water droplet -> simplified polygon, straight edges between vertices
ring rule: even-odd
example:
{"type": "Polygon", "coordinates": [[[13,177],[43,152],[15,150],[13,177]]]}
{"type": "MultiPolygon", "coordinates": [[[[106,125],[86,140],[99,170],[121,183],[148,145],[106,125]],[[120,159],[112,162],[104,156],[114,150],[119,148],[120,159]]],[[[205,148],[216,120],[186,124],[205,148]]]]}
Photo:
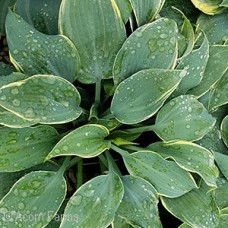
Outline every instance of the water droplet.
{"type": "Polygon", "coordinates": [[[1,97],[0,99],[3,101],[6,100],[6,96],[4,95],[2,96],[1,97]]]}
{"type": "Polygon", "coordinates": [[[70,202],[71,204],[75,206],[79,206],[81,204],[82,200],[83,197],[80,195],[76,195],[73,197],[72,198],[70,202]]]}
{"type": "Polygon", "coordinates": [[[28,194],[26,193],[28,192],[24,191],[21,193],[22,197],[26,198],[28,194]]]}
{"type": "Polygon", "coordinates": [[[25,112],[24,114],[25,118],[34,118],[36,116],[34,112],[33,108],[28,108],[25,112]]]}
{"type": "Polygon", "coordinates": [[[19,196],[19,192],[18,189],[15,189],[13,192],[13,193],[16,197],[19,196]]]}
{"type": "Polygon", "coordinates": [[[17,107],[20,106],[21,103],[19,99],[14,99],[12,102],[13,105],[17,107]]]}
{"type": "Polygon", "coordinates": [[[79,147],[82,145],[79,143],[76,144],[78,148],[79,147]]]}
{"type": "Polygon", "coordinates": [[[21,210],[25,209],[25,204],[23,202],[19,202],[18,205],[18,209],[22,209],[21,210]]]}
{"type": "Polygon", "coordinates": [[[20,91],[16,88],[13,88],[11,91],[12,94],[17,95],[19,92],[20,91]]]}
{"type": "Polygon", "coordinates": [[[15,49],[13,52],[13,54],[18,54],[19,52],[19,51],[15,49]]]}
{"type": "Polygon", "coordinates": [[[186,125],[186,128],[189,129],[190,127],[190,125],[186,125]]]}

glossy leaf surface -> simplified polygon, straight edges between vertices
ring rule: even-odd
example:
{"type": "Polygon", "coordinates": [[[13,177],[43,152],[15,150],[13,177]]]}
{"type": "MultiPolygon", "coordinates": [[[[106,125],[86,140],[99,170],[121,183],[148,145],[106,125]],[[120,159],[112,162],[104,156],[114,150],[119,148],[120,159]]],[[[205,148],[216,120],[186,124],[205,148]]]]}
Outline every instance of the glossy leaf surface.
{"type": "Polygon", "coordinates": [[[155,189],[150,183],[139,177],[133,176],[122,176],[122,180],[124,188],[124,196],[118,209],[117,213],[120,217],[124,218],[133,225],[136,225],[140,227],[150,227],[152,223],[154,228],[158,228],[162,227],[159,217],[158,212],[158,196],[155,189]]]}
{"type": "Polygon", "coordinates": [[[226,116],[223,120],[221,126],[221,133],[223,141],[228,148],[228,116],[226,116]]]}
{"type": "Polygon", "coordinates": [[[34,75],[27,79],[12,83],[9,84],[0,88],[0,105],[4,108],[14,113],[20,117],[33,122],[40,123],[53,123],[62,123],[69,122],[79,117],[81,113],[81,109],[79,108],[80,100],[80,96],[76,88],[72,84],[65,80],[59,77],[50,75],[34,75]]]}
{"type": "Polygon", "coordinates": [[[178,197],[188,192],[196,186],[192,178],[189,173],[179,167],[175,162],[171,161],[167,161],[160,156],[156,153],[148,151],[140,151],[124,157],[124,162],[128,171],[131,175],[138,176],[150,182],[155,188],[160,195],[163,195],[171,198],[178,197]]]}
{"type": "Polygon", "coordinates": [[[115,0],[116,3],[120,11],[122,18],[124,22],[125,23],[126,23],[131,15],[132,9],[131,5],[129,1],[130,0],[115,0]]]}
{"type": "Polygon", "coordinates": [[[154,68],[161,69],[173,68],[177,58],[177,26],[175,22],[169,19],[161,18],[152,23],[142,26],[132,33],[126,40],[117,55],[115,61],[113,69],[113,76],[116,85],[133,74],[141,70],[146,69],[150,69],[154,68]]]}
{"type": "Polygon", "coordinates": [[[50,126],[39,126],[32,128],[15,129],[5,128],[0,128],[0,133],[1,137],[0,142],[1,145],[0,150],[0,172],[13,172],[26,169],[36,165],[42,163],[47,155],[52,149],[57,142],[59,138],[59,136],[56,130],[50,126]]]}
{"type": "Polygon", "coordinates": [[[154,128],[154,130],[159,137],[165,141],[175,140],[180,139],[191,141],[195,141],[200,139],[212,129],[215,123],[215,119],[212,115],[211,116],[203,105],[203,104],[196,100],[195,96],[186,95],[182,95],[173,99],[163,106],[159,112],[156,118],[156,122],[154,128]]]}
{"type": "Polygon", "coordinates": [[[215,159],[218,166],[222,173],[226,178],[228,181],[228,155],[223,154],[216,152],[214,152],[215,156],[215,159]]]}
{"type": "Polygon", "coordinates": [[[120,13],[115,1],[97,0],[92,1],[90,0],[63,0],[61,6],[59,18],[60,32],[70,38],[77,47],[81,60],[82,66],[78,80],[84,83],[93,83],[104,78],[110,78],[112,75],[111,71],[115,56],[125,39],[126,38],[125,29],[120,13]],[[113,39],[113,34],[115,34],[115,39],[113,39]]]}
{"type": "Polygon", "coordinates": [[[216,187],[216,180],[219,173],[217,168],[214,163],[214,157],[211,152],[202,147],[201,147],[196,144],[191,143],[186,141],[177,141],[175,142],[170,142],[166,143],[162,142],[158,142],[148,145],[147,149],[155,151],[160,155],[166,159],[170,158],[174,160],[180,167],[188,171],[199,174],[203,178],[207,185],[216,187]]]}
{"type": "Polygon", "coordinates": [[[22,227],[43,227],[47,225],[52,219],[57,212],[61,205],[66,195],[66,183],[61,173],[59,173],[48,171],[36,171],[38,172],[33,172],[26,175],[17,181],[10,191],[0,202],[0,220],[2,226],[12,227],[16,224],[22,227]],[[9,214],[11,217],[10,219],[6,219],[9,214]]]}
{"type": "Polygon", "coordinates": [[[9,10],[6,20],[6,28],[7,38],[11,56],[11,60],[17,69],[22,71],[26,74],[30,75],[39,74],[48,74],[57,75],[62,77],[72,82],[75,81],[80,66],[80,62],[77,50],[71,41],[66,37],[62,35],[58,35],[52,36],[41,33],[36,30],[16,14],[9,10]]]}
{"type": "Polygon", "coordinates": [[[117,86],[112,102],[111,107],[111,111],[115,118],[122,123],[131,124],[140,122],[147,119],[156,113],[166,100],[176,88],[186,72],[177,70],[164,70],[150,69],[148,70],[142,70],[137,73],[126,79],[117,86]]]}
{"type": "Polygon", "coordinates": [[[122,183],[120,177],[114,173],[110,173],[107,175],[99,176],[82,185],[70,199],[65,209],[64,218],[60,227],[62,228],[81,227],[93,227],[95,223],[97,227],[107,227],[114,219],[116,210],[117,210],[123,197],[124,192],[122,183]],[[67,219],[67,216],[74,216],[76,219],[72,221],[72,220],[67,219]]]}
{"type": "Polygon", "coordinates": [[[111,143],[110,141],[105,139],[109,134],[109,133],[108,129],[101,125],[89,124],[80,127],[68,134],[59,141],[48,156],[47,159],[49,159],[53,157],[65,155],[76,155],[80,157],[87,158],[93,157],[97,156],[110,147],[111,143]]]}

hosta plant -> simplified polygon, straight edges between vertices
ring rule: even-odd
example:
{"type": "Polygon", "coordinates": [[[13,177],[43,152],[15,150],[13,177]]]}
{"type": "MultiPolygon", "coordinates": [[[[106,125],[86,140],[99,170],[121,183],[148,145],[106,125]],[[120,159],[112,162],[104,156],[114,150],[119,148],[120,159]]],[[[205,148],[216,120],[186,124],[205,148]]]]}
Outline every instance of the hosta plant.
{"type": "Polygon", "coordinates": [[[41,1],[22,0],[12,1],[6,0],[2,6],[1,22],[1,32],[6,38],[8,43],[10,62],[0,63],[0,227],[63,227],[97,228],[110,227],[140,227],[151,228],[166,227],[164,218],[176,218],[181,228],[190,227],[226,227],[228,222],[228,119],[227,115],[228,89],[228,22],[227,1],[223,1],[123,0],[75,0],[41,1]]]}

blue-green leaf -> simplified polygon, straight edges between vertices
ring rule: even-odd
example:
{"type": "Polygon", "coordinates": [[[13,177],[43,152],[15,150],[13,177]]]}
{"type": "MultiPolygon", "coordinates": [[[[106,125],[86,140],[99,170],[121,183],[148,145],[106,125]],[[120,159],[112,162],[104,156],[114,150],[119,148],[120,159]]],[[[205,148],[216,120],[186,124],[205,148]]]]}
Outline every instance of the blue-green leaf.
{"type": "Polygon", "coordinates": [[[228,115],[226,115],[226,116],[223,120],[221,124],[221,134],[223,141],[228,148],[228,115]]]}
{"type": "Polygon", "coordinates": [[[99,176],[82,185],[70,199],[66,207],[63,219],[60,228],[84,227],[107,227],[114,220],[115,214],[120,204],[123,197],[124,190],[123,189],[123,185],[119,176],[114,173],[110,173],[107,175],[99,176]],[[74,216],[75,220],[66,219],[70,216],[74,216]]]}
{"type": "Polygon", "coordinates": [[[84,83],[93,83],[102,79],[112,77],[112,68],[115,56],[126,38],[125,29],[120,13],[119,9],[114,0],[110,1],[104,0],[63,0],[60,9],[59,22],[60,32],[70,38],[77,47],[81,60],[82,66],[78,80],[84,83]],[[112,38],[115,33],[115,39],[112,38]]]}
{"type": "Polygon", "coordinates": [[[16,14],[9,10],[6,20],[6,28],[7,38],[11,56],[11,60],[17,69],[29,75],[40,74],[48,74],[57,75],[62,77],[72,82],[76,79],[80,64],[79,56],[77,50],[71,41],[66,37],[62,35],[57,35],[53,36],[44,34],[39,32],[26,22],[20,17],[16,14]]]}

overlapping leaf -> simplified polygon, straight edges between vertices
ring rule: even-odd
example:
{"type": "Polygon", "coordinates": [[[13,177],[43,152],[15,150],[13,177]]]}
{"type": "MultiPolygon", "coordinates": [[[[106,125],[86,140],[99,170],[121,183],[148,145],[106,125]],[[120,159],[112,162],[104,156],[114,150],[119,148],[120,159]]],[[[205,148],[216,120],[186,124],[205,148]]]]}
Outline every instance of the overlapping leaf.
{"type": "Polygon", "coordinates": [[[13,227],[15,224],[22,227],[43,227],[47,225],[52,219],[55,215],[60,207],[66,195],[66,184],[65,180],[60,172],[42,171],[36,171],[38,172],[33,172],[26,175],[17,181],[10,191],[0,202],[0,218],[1,226],[13,227]],[[6,219],[8,214],[10,215],[11,219],[6,219]]]}
{"type": "Polygon", "coordinates": [[[115,61],[113,69],[114,80],[116,84],[120,83],[120,82],[129,77],[133,74],[141,70],[146,69],[155,68],[162,69],[173,68],[176,62],[177,56],[177,36],[178,32],[176,23],[172,20],[165,18],[161,18],[152,23],[142,26],[132,33],[126,40],[117,55],[115,61]]]}
{"type": "Polygon", "coordinates": [[[109,136],[109,132],[107,128],[101,125],[89,124],[80,127],[68,134],[59,141],[48,156],[47,159],[49,159],[53,157],[65,155],[76,155],[80,157],[87,158],[93,157],[97,156],[107,149],[109,149],[111,144],[110,140],[106,140],[105,137],[109,136]]]}
{"type": "Polygon", "coordinates": [[[155,189],[150,183],[139,177],[133,176],[122,176],[122,180],[124,188],[124,196],[118,209],[117,214],[133,225],[136,225],[140,227],[150,227],[152,223],[154,228],[158,228],[162,227],[159,217],[158,212],[158,196],[155,189]]]}
{"type": "Polygon", "coordinates": [[[214,152],[215,156],[216,164],[217,162],[218,166],[222,173],[226,178],[228,181],[228,155],[223,154],[216,152],[214,152]]]}
{"type": "Polygon", "coordinates": [[[77,47],[81,59],[82,67],[78,80],[84,83],[93,83],[104,78],[110,78],[112,75],[111,71],[115,56],[125,39],[126,38],[125,29],[120,13],[115,1],[97,0],[63,0],[61,6],[59,18],[60,32],[70,38],[77,47]],[[115,39],[112,38],[115,33],[115,39]]]}
{"type": "Polygon", "coordinates": [[[130,0],[136,19],[138,26],[141,26],[149,22],[153,21],[161,9],[165,1],[163,0],[146,0],[142,1],[134,0],[130,0]]]}
{"type": "Polygon", "coordinates": [[[122,18],[124,22],[125,24],[131,15],[132,9],[130,2],[128,1],[130,0],[115,0],[116,3],[120,11],[122,18]]]}
{"type": "Polygon", "coordinates": [[[201,81],[199,85],[190,90],[189,93],[197,96],[201,96],[207,92],[211,87],[215,85],[215,84],[224,74],[227,71],[228,67],[227,62],[223,60],[227,58],[228,58],[228,46],[222,45],[213,45],[215,46],[210,46],[210,50],[208,62],[204,73],[204,76],[201,81]]]}
{"type": "Polygon", "coordinates": [[[176,88],[186,72],[183,70],[165,70],[150,69],[146,70],[142,70],[121,82],[116,89],[112,102],[111,107],[111,111],[115,118],[122,123],[131,124],[140,122],[147,119],[156,113],[166,100],[176,88]]]}
{"type": "Polygon", "coordinates": [[[45,158],[52,149],[57,142],[59,138],[59,136],[55,129],[49,126],[39,126],[32,128],[15,129],[5,128],[0,128],[0,133],[1,137],[0,142],[1,147],[0,148],[0,172],[13,172],[26,169],[41,163],[45,160],[45,158]]]}
{"type": "Polygon", "coordinates": [[[123,185],[119,176],[114,173],[110,173],[107,175],[99,176],[93,179],[86,183],[77,190],[75,194],[71,197],[66,207],[63,220],[60,227],[62,228],[81,227],[94,227],[95,224],[97,228],[98,227],[107,227],[114,219],[116,210],[117,210],[123,197],[124,190],[123,189],[123,185]],[[75,220],[66,219],[70,216],[74,216],[75,220]]]}
{"type": "Polygon", "coordinates": [[[20,15],[22,18],[41,32],[52,35],[58,34],[58,16],[61,0],[53,0],[49,1],[43,0],[36,1],[30,0],[17,0],[15,5],[15,9],[16,13],[20,15]]]}
{"type": "Polygon", "coordinates": [[[64,79],[56,76],[48,75],[35,75],[30,78],[9,84],[0,88],[0,106],[14,113],[20,117],[33,122],[40,123],[52,124],[57,123],[64,123],[69,122],[79,117],[81,113],[81,108],[79,107],[80,101],[80,96],[76,88],[70,83],[64,79]]]}
{"type": "Polygon", "coordinates": [[[162,142],[158,142],[148,145],[147,149],[155,151],[160,155],[166,159],[171,158],[182,168],[188,171],[193,172],[199,174],[203,178],[207,185],[211,186],[216,187],[216,180],[219,173],[217,168],[214,163],[214,157],[211,152],[202,147],[192,143],[185,141],[178,141],[174,142],[170,142],[166,143],[162,142]]]}
{"type": "Polygon", "coordinates": [[[171,199],[162,197],[162,203],[165,208],[176,217],[187,224],[188,224],[192,227],[207,227],[214,228],[218,227],[219,217],[219,213],[218,209],[215,204],[209,190],[206,186],[202,186],[198,189],[194,189],[186,194],[177,198],[171,199]]]}
{"type": "Polygon", "coordinates": [[[226,146],[228,147],[228,114],[223,120],[221,124],[221,132],[222,138],[226,146]]]}
{"type": "Polygon", "coordinates": [[[203,77],[206,66],[208,61],[209,55],[209,45],[206,36],[200,48],[193,51],[191,53],[184,57],[182,57],[177,67],[177,69],[184,69],[187,71],[186,75],[180,83],[180,84],[177,89],[174,93],[173,96],[184,94],[190,89],[191,89],[198,85],[201,81],[203,77]]]}
{"type": "Polygon", "coordinates": [[[167,161],[160,156],[156,153],[148,151],[140,151],[138,152],[124,156],[124,162],[128,171],[132,175],[138,176],[148,181],[154,186],[159,194],[172,198],[181,196],[181,195],[185,194],[191,190],[196,187],[196,185],[193,179],[189,173],[179,167],[175,162],[171,161],[167,161]]]}
{"type": "Polygon", "coordinates": [[[228,103],[228,71],[226,71],[226,72],[220,79],[213,87],[210,92],[209,102],[208,107],[209,105],[209,110],[212,110],[217,108],[220,106],[224,105],[228,103]]]}
{"type": "Polygon", "coordinates": [[[12,65],[7,64],[3,62],[0,62],[0,76],[5,76],[10,74],[13,73],[14,69],[12,65]]]}
{"type": "Polygon", "coordinates": [[[211,116],[203,105],[203,104],[196,100],[195,96],[186,95],[182,95],[173,99],[163,106],[161,110],[157,114],[154,130],[159,137],[165,141],[175,140],[180,139],[191,141],[195,141],[201,138],[210,131],[211,131],[215,123],[215,119],[212,115],[211,116]]]}
{"type": "Polygon", "coordinates": [[[9,10],[6,20],[6,28],[7,38],[11,56],[11,60],[14,64],[16,68],[22,71],[26,74],[30,75],[39,74],[48,74],[57,75],[62,77],[72,82],[76,79],[77,73],[79,70],[80,62],[77,50],[71,41],[66,37],[62,35],[58,35],[52,36],[43,34],[39,32],[26,22],[20,17],[16,14],[9,10]]]}

